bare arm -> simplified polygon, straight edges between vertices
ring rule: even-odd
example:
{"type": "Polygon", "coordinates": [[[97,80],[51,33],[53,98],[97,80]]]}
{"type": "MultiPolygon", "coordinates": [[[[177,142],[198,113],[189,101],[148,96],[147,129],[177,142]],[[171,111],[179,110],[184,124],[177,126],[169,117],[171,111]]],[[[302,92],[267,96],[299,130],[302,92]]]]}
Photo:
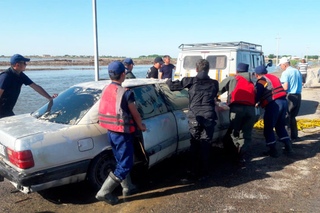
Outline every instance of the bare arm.
{"type": "Polygon", "coordinates": [[[161,79],[162,79],[163,73],[161,72],[159,72],[159,74],[158,78],[161,79]]]}
{"type": "Polygon", "coordinates": [[[49,101],[52,100],[53,97],[52,97],[40,86],[34,83],[30,84],[29,86],[32,88],[41,95],[49,100],[49,101]]]}
{"type": "Polygon", "coordinates": [[[140,115],[135,105],[135,103],[130,103],[128,106],[133,118],[135,121],[138,127],[141,131],[146,131],[146,127],[145,124],[142,123],[142,120],[140,115]]]}
{"type": "Polygon", "coordinates": [[[283,87],[286,92],[288,89],[288,82],[286,82],[282,84],[283,87]]]}

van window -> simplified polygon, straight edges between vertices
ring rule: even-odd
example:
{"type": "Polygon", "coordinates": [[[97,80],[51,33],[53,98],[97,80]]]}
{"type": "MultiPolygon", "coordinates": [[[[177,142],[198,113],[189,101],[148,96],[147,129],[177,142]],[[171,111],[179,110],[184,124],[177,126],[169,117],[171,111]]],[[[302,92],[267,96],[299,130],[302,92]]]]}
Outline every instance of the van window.
{"type": "Polygon", "coordinates": [[[206,59],[209,61],[210,67],[210,69],[225,69],[227,64],[226,61],[227,63],[227,57],[223,55],[210,55],[209,57],[208,55],[206,59]]]}
{"type": "Polygon", "coordinates": [[[201,58],[202,60],[202,56],[185,56],[183,60],[183,68],[186,70],[196,69],[196,64],[201,58]]]}
{"type": "Polygon", "coordinates": [[[252,54],[252,68],[256,68],[256,67],[261,65],[262,63],[260,59],[261,59],[260,55],[256,54],[252,54]]]}

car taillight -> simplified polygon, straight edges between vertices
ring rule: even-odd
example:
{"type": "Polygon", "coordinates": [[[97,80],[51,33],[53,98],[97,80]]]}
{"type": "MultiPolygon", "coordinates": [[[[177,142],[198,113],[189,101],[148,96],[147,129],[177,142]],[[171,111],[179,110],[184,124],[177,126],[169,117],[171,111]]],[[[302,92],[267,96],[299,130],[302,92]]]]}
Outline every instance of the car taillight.
{"type": "Polygon", "coordinates": [[[34,166],[34,162],[32,152],[29,150],[19,151],[15,151],[9,148],[7,148],[7,151],[8,157],[11,163],[22,169],[26,169],[30,168],[34,166]]]}

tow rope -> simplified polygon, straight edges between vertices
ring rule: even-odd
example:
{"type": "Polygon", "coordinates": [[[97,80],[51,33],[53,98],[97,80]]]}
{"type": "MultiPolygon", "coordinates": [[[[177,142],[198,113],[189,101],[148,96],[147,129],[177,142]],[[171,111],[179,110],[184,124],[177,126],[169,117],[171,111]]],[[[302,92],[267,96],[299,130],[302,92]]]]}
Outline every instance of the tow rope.
{"type": "MultiPolygon", "coordinates": [[[[297,119],[297,126],[299,131],[300,131],[304,129],[308,129],[313,128],[320,127],[320,119],[297,119]]],[[[257,121],[254,126],[255,129],[263,129],[264,127],[263,119],[261,119],[257,121]]]]}

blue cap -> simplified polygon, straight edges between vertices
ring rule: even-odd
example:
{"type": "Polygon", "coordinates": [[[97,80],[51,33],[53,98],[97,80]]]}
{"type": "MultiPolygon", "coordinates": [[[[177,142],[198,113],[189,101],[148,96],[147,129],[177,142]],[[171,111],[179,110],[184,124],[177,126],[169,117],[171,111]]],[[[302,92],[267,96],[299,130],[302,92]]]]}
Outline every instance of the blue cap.
{"type": "Polygon", "coordinates": [[[112,62],[108,65],[108,69],[109,75],[120,74],[124,72],[125,72],[125,68],[123,64],[119,61],[114,61],[112,62]]]}
{"type": "Polygon", "coordinates": [[[162,58],[161,57],[157,57],[154,59],[154,63],[158,63],[163,64],[164,62],[162,58]]]}
{"type": "Polygon", "coordinates": [[[10,62],[10,64],[13,65],[19,62],[28,62],[31,60],[28,58],[26,58],[19,54],[15,54],[11,57],[10,62]]]}
{"type": "Polygon", "coordinates": [[[267,74],[268,72],[265,67],[265,66],[262,65],[255,68],[255,73],[258,74],[267,74]]]}
{"type": "Polygon", "coordinates": [[[237,71],[240,72],[248,72],[248,69],[249,65],[244,63],[239,63],[237,66],[237,71]]]}
{"type": "Polygon", "coordinates": [[[123,63],[128,65],[132,65],[130,64],[134,65],[134,63],[132,59],[131,58],[128,58],[124,59],[123,63]]]}

